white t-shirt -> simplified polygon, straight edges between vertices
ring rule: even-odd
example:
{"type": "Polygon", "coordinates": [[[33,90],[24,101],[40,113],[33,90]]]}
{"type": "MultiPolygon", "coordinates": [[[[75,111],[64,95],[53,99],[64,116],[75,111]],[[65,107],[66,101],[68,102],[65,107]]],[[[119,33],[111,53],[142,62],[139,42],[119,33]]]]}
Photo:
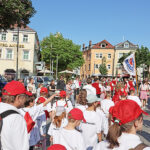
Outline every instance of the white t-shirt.
{"type": "Polygon", "coordinates": [[[100,133],[101,133],[102,122],[102,118],[100,118],[98,114],[96,113],[98,112],[92,111],[88,111],[86,110],[83,112],[84,116],[84,117],[86,121],[86,123],[81,123],[79,128],[81,129],[82,134],[84,141],[85,139],[86,148],[90,147],[90,146],[94,147],[96,145],[98,138],[97,134],[100,133]]]}
{"type": "MultiPolygon", "coordinates": [[[[1,138],[2,146],[3,150],[29,150],[29,140],[28,136],[26,123],[22,115],[20,114],[12,114],[3,119],[3,125],[1,133],[1,138]]],[[[0,105],[0,113],[4,113],[2,112],[9,110],[14,110],[20,113],[18,109],[12,105],[5,103],[1,102],[0,105]]]]}
{"type": "Polygon", "coordinates": [[[85,111],[88,106],[87,105],[83,105],[76,103],[75,106],[75,108],[77,108],[81,110],[83,113],[85,111]]]}
{"type": "Polygon", "coordinates": [[[114,106],[114,102],[112,100],[108,99],[105,99],[101,101],[101,108],[106,116],[107,118],[108,116],[110,107],[113,106],[114,106]]]}
{"type": "Polygon", "coordinates": [[[85,89],[87,91],[87,95],[96,95],[96,89],[90,84],[86,85],[82,88],[85,89]]]}
{"type": "MultiPolygon", "coordinates": [[[[134,148],[141,143],[142,143],[140,139],[137,135],[133,134],[122,133],[121,137],[118,138],[118,143],[119,141],[120,145],[121,146],[113,148],[113,150],[128,150],[134,148]]],[[[98,144],[97,145],[95,149],[96,150],[111,150],[108,148],[109,144],[107,141],[103,141],[98,144]]],[[[150,150],[150,147],[146,147],[148,148],[144,148],[144,150],[150,150]]]]}
{"type": "Polygon", "coordinates": [[[56,141],[57,143],[57,139],[56,139],[58,136],[60,129],[61,129],[67,125],[68,124],[68,120],[65,118],[63,119],[62,120],[61,125],[58,129],[58,127],[55,127],[57,126],[52,123],[51,124],[48,130],[48,135],[52,136],[53,138],[53,144],[57,144],[56,141]]]}
{"type": "Polygon", "coordinates": [[[28,112],[30,115],[33,121],[35,121],[35,124],[33,128],[30,132],[29,134],[28,132],[30,139],[29,137],[29,142],[30,146],[36,145],[40,140],[40,131],[37,125],[37,121],[36,120],[43,110],[44,109],[43,104],[39,104],[41,105],[34,106],[30,108],[23,108],[19,109],[20,112],[24,117],[26,112],[28,112]]]}
{"type": "Polygon", "coordinates": [[[79,88],[79,81],[78,80],[74,80],[75,88],[79,88]]]}
{"type": "Polygon", "coordinates": [[[137,102],[137,103],[141,108],[142,104],[138,96],[134,96],[130,95],[127,97],[127,99],[132,100],[136,102],[137,102]]]}
{"type": "Polygon", "coordinates": [[[61,106],[65,107],[67,114],[71,109],[73,109],[73,107],[72,104],[70,100],[66,100],[66,101],[65,100],[58,100],[57,102],[54,103],[52,108],[53,111],[56,111],[56,107],[61,106]],[[66,101],[67,101],[67,105],[66,105],[66,101]],[[68,106],[67,106],[68,105],[68,106]]]}
{"type": "Polygon", "coordinates": [[[102,124],[101,128],[105,135],[109,134],[108,133],[108,127],[109,127],[108,123],[108,119],[104,113],[101,109],[101,108],[98,107],[96,110],[96,111],[100,118],[102,118],[102,124]]]}
{"type": "Polygon", "coordinates": [[[55,142],[58,144],[64,145],[65,146],[67,150],[86,150],[84,141],[82,136],[81,133],[74,129],[75,130],[69,130],[62,128],[59,133],[58,136],[57,138],[56,136],[57,141],[55,142]]]}

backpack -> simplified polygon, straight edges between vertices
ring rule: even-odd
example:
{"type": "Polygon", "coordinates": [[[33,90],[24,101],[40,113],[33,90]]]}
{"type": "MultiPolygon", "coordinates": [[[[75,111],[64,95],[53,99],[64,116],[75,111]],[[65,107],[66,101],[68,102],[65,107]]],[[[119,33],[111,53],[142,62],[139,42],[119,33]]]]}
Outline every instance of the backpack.
{"type": "Polygon", "coordinates": [[[140,144],[138,144],[135,148],[131,149],[128,150],[142,150],[147,147],[148,147],[146,144],[142,143],[140,144]]]}
{"type": "Polygon", "coordinates": [[[3,119],[8,116],[12,114],[19,114],[17,111],[13,110],[8,110],[0,114],[0,150],[2,150],[1,139],[1,134],[3,123],[3,119]]]}

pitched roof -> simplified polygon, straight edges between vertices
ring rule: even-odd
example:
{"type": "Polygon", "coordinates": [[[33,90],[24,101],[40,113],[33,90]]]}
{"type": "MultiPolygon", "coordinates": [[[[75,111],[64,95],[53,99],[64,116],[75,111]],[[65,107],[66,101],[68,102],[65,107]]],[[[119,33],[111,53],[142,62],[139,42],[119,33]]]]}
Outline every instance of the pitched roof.
{"type": "Polygon", "coordinates": [[[134,44],[127,40],[126,41],[119,43],[116,45],[115,46],[119,47],[120,46],[127,42],[128,43],[133,46],[138,46],[134,44]]]}
{"type": "Polygon", "coordinates": [[[104,48],[100,46],[102,45],[101,44],[105,43],[106,45],[105,49],[113,49],[114,47],[114,46],[110,44],[107,40],[104,40],[98,43],[91,47],[96,49],[99,48],[104,48]]]}
{"type": "MultiPolygon", "coordinates": [[[[27,25],[25,26],[21,25],[23,26],[19,27],[19,31],[20,30],[26,31],[37,32],[28,26],[27,25]]],[[[13,30],[17,30],[18,27],[16,23],[15,25],[11,27],[13,30]]]]}

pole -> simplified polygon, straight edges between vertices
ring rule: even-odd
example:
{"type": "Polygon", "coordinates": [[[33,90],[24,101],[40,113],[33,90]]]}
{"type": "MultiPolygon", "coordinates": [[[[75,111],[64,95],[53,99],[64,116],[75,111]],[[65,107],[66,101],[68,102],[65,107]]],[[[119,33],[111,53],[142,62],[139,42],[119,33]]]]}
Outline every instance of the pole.
{"type": "Polygon", "coordinates": [[[57,79],[58,67],[58,54],[57,54],[56,67],[56,81],[57,79]]]}
{"type": "Polygon", "coordinates": [[[53,59],[52,61],[52,78],[53,76],[53,59]]]}
{"type": "Polygon", "coordinates": [[[138,94],[138,83],[137,72],[136,65],[135,54],[134,55],[134,59],[135,65],[136,77],[136,82],[137,92],[137,96],[138,94]]]}
{"type": "Polygon", "coordinates": [[[19,45],[19,27],[16,29],[18,29],[17,32],[17,48],[16,61],[16,81],[18,78],[18,59],[19,45]]]}

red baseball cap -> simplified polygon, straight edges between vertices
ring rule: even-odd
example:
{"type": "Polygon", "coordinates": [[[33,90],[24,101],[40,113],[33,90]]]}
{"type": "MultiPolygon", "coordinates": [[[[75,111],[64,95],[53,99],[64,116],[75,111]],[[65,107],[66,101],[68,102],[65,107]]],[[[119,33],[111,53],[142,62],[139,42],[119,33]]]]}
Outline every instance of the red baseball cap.
{"type": "Polygon", "coordinates": [[[68,114],[68,118],[70,119],[79,120],[83,120],[83,122],[87,122],[86,121],[84,117],[83,113],[80,109],[76,108],[73,108],[68,114]]]}
{"type": "Polygon", "coordinates": [[[47,100],[43,97],[39,97],[37,101],[37,103],[43,103],[47,100]]]}
{"type": "Polygon", "coordinates": [[[2,92],[2,95],[9,95],[13,96],[21,94],[26,94],[26,90],[24,86],[21,82],[17,81],[14,81],[14,80],[6,84],[4,88],[3,89],[4,92],[2,92]]]}
{"type": "Polygon", "coordinates": [[[125,124],[134,120],[138,118],[142,113],[146,115],[150,115],[148,113],[144,112],[136,102],[132,100],[122,100],[124,101],[119,101],[119,102],[114,105],[116,106],[111,107],[109,111],[113,118],[119,120],[119,123],[120,125],[125,124]]]}
{"type": "Polygon", "coordinates": [[[57,144],[55,144],[49,147],[48,148],[47,150],[66,150],[66,149],[63,145],[57,144]]]}
{"type": "Polygon", "coordinates": [[[59,95],[61,98],[65,98],[66,96],[66,91],[60,91],[59,95]]]}
{"type": "Polygon", "coordinates": [[[46,87],[42,87],[40,91],[40,93],[48,93],[48,89],[46,87]]]}

